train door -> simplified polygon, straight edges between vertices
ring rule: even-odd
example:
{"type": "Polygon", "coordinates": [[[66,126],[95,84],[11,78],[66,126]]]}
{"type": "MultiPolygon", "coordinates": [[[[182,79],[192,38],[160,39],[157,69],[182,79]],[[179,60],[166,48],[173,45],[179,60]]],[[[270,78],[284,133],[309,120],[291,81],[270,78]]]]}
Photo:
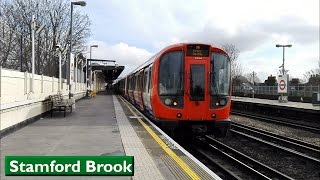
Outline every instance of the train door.
{"type": "Polygon", "coordinates": [[[146,107],[147,110],[151,110],[150,99],[150,91],[149,93],[150,86],[149,88],[150,84],[149,82],[150,80],[150,74],[149,76],[150,71],[150,67],[147,67],[144,72],[143,81],[143,88],[142,95],[143,99],[144,107],[146,107]]]}
{"type": "Polygon", "coordinates": [[[186,69],[185,70],[186,74],[185,89],[186,96],[185,97],[185,107],[187,112],[193,112],[191,113],[187,113],[188,115],[187,119],[192,120],[205,120],[207,114],[209,110],[209,98],[208,93],[209,86],[208,88],[209,70],[209,62],[208,64],[209,59],[205,58],[186,57],[185,65],[186,69]]]}
{"type": "Polygon", "coordinates": [[[143,99],[142,95],[143,89],[143,80],[144,70],[141,70],[139,73],[138,77],[137,75],[138,79],[138,104],[141,110],[143,111],[144,109],[143,99]]]}

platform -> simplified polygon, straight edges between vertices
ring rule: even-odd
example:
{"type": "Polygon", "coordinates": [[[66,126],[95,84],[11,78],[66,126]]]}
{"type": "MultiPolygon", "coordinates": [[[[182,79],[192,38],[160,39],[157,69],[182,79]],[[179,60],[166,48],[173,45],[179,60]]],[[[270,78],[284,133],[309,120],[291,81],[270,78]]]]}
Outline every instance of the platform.
{"type": "Polygon", "coordinates": [[[262,104],[273,106],[277,106],[281,107],[297,109],[309,110],[316,111],[320,111],[320,106],[315,106],[310,103],[295,102],[291,102],[289,101],[285,103],[281,103],[277,100],[273,100],[254,98],[242,97],[236,96],[232,96],[232,101],[241,102],[251,103],[262,104]]]}
{"type": "Polygon", "coordinates": [[[7,135],[1,139],[1,167],[4,165],[4,157],[8,155],[90,155],[98,156],[127,155],[134,155],[135,169],[134,176],[130,177],[96,176],[4,176],[4,169],[1,168],[1,179],[11,180],[20,179],[100,179],[150,179],[154,180],[159,179],[220,179],[220,178],[186,152],[158,129],[154,127],[131,107],[119,98],[111,94],[100,94],[93,98],[89,99],[82,99],[77,102],[75,111],[66,115],[65,119],[62,112],[54,112],[53,117],[47,116],[17,131],[7,135]]]}

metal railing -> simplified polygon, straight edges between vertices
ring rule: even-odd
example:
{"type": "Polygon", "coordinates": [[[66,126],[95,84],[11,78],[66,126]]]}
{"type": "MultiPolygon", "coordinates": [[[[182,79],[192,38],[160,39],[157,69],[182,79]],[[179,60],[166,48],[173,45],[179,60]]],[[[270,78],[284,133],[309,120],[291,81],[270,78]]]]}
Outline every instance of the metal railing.
{"type": "MultiPolygon", "coordinates": [[[[253,94],[253,90],[254,90],[254,94],[265,95],[278,95],[278,87],[276,86],[255,86],[251,87],[239,86],[233,86],[232,89],[233,94],[241,93],[245,95],[248,94],[253,94]]],[[[320,93],[320,86],[304,85],[300,85],[296,86],[289,86],[288,89],[288,96],[307,97],[312,97],[312,94],[316,92],[319,93],[320,93]]]]}

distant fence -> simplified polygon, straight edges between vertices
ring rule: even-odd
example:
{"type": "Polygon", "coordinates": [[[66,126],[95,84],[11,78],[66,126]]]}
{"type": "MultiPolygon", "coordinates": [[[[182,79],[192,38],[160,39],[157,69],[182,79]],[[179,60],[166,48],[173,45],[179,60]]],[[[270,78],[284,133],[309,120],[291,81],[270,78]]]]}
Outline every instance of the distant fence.
{"type": "MultiPolygon", "coordinates": [[[[232,94],[236,96],[246,96],[251,97],[253,96],[258,98],[273,99],[278,99],[278,87],[276,86],[257,86],[251,87],[237,86],[233,86],[232,89],[232,94]]],[[[315,86],[300,85],[296,86],[289,86],[288,91],[289,100],[294,101],[296,101],[311,102],[311,98],[313,93],[318,92],[316,93],[320,93],[320,86],[315,86]]]]}

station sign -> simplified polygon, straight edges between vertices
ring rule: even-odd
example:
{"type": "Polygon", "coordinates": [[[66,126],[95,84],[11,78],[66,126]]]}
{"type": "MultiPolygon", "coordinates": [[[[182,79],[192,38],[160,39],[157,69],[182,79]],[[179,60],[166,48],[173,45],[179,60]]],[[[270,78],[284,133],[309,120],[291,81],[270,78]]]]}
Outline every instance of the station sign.
{"type": "Polygon", "coordinates": [[[284,74],[286,75],[279,75],[277,80],[278,86],[278,93],[282,94],[284,93],[288,93],[288,81],[289,77],[288,74],[284,74]]]}

